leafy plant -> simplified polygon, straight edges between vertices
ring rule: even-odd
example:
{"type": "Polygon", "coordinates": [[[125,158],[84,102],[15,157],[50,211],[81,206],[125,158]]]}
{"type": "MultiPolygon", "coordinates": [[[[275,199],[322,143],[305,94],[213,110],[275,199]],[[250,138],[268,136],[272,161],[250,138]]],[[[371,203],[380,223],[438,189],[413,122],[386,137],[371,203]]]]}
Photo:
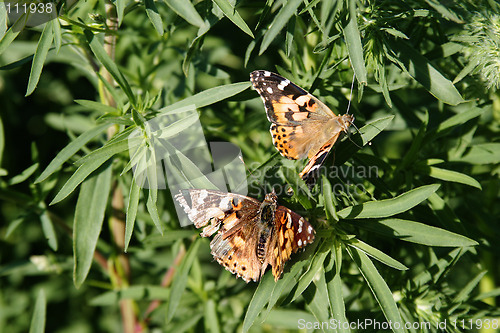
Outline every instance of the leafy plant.
{"type": "MultiPolygon", "coordinates": [[[[8,24],[7,6],[0,3],[0,93],[3,101],[0,132],[2,219],[0,325],[10,332],[78,330],[83,331],[235,331],[306,330],[427,332],[494,331],[500,323],[495,297],[499,296],[496,240],[499,236],[498,165],[500,158],[498,85],[498,4],[490,1],[454,3],[446,6],[436,1],[230,1],[226,0],[102,1],[57,2],[58,17],[36,27],[26,27],[26,15],[8,24]],[[237,145],[250,169],[248,194],[262,200],[265,191],[278,190],[280,202],[310,220],[317,232],[315,242],[287,263],[282,278],[276,282],[268,271],[259,283],[244,283],[213,262],[207,242],[192,226],[181,228],[172,199],[173,188],[162,188],[162,175],[156,167],[159,151],[173,152],[177,147],[161,146],[162,140],[186,131],[199,120],[207,142],[226,141],[237,145]],[[325,101],[338,114],[350,108],[359,130],[342,139],[324,165],[329,166],[311,191],[298,176],[305,162],[284,160],[273,149],[262,104],[247,78],[252,69],[275,70],[325,101]]],[[[212,180],[190,154],[177,152],[168,162],[170,177],[206,188],[214,187],[212,180]]]]}

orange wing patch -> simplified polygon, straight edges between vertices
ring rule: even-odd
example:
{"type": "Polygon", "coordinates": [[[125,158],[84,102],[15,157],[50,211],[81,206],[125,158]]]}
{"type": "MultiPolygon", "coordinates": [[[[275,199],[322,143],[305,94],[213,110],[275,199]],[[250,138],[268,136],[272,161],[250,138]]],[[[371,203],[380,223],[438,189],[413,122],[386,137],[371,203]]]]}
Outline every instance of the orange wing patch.
{"type": "Polygon", "coordinates": [[[270,130],[272,137],[274,145],[281,155],[289,159],[298,159],[302,158],[308,152],[303,149],[299,149],[302,147],[300,145],[295,143],[297,136],[304,136],[303,128],[300,126],[291,127],[293,126],[283,126],[272,124],[270,130]]]}

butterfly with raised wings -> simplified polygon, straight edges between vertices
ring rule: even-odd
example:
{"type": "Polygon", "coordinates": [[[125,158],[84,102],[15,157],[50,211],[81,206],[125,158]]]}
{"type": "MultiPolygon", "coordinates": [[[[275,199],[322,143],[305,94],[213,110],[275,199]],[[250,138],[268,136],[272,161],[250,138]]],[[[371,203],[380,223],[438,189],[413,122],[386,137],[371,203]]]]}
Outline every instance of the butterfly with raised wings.
{"type": "Polygon", "coordinates": [[[200,189],[181,190],[175,197],[197,229],[202,228],[201,237],[209,237],[216,233],[210,244],[211,253],[216,260],[229,271],[241,278],[246,282],[259,280],[265,272],[268,265],[272,266],[272,274],[277,282],[283,271],[285,262],[290,259],[291,254],[313,242],[315,233],[311,224],[298,214],[283,206],[277,205],[277,197],[274,192],[267,194],[263,202],[239,194],[200,189]]]}
{"type": "Polygon", "coordinates": [[[289,80],[277,74],[262,70],[258,70],[250,73],[250,80],[262,99],[264,103],[268,119],[271,123],[270,130],[274,145],[281,155],[289,159],[302,159],[306,157],[310,160],[299,175],[310,187],[315,184],[318,171],[337,140],[342,133],[348,133],[349,126],[353,124],[354,118],[351,114],[337,115],[321,101],[289,80]]]}

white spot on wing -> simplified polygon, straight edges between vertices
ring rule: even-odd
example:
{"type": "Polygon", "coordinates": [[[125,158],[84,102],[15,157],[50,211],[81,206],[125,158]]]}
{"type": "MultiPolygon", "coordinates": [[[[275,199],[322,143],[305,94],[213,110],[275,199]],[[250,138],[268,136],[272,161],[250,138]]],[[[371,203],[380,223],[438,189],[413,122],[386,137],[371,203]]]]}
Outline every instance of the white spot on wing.
{"type": "Polygon", "coordinates": [[[284,89],[290,82],[290,81],[286,79],[286,80],[281,81],[279,85],[277,86],[279,90],[284,90],[284,89]]]}
{"type": "Polygon", "coordinates": [[[300,238],[297,243],[299,247],[302,246],[302,241],[300,238]]]}
{"type": "Polygon", "coordinates": [[[308,233],[311,234],[313,230],[312,226],[309,226],[308,229],[308,233]]]}
{"type": "Polygon", "coordinates": [[[271,87],[268,87],[267,90],[268,93],[272,94],[273,92],[273,91],[271,87]]]}
{"type": "Polygon", "coordinates": [[[219,205],[220,209],[222,209],[224,211],[228,210],[232,207],[231,200],[232,202],[232,198],[229,196],[225,196],[221,201],[219,205]]]}
{"type": "Polygon", "coordinates": [[[300,220],[299,218],[299,224],[298,233],[301,233],[302,231],[303,221],[302,217],[300,220]]]}
{"type": "Polygon", "coordinates": [[[290,214],[287,214],[287,222],[286,226],[288,229],[291,228],[292,224],[292,219],[290,214]]]}
{"type": "Polygon", "coordinates": [[[197,204],[200,205],[204,204],[205,200],[208,196],[208,192],[205,190],[201,190],[199,193],[199,195],[197,199],[197,204]]]}
{"type": "Polygon", "coordinates": [[[267,71],[264,71],[264,76],[268,77],[271,76],[271,72],[267,71]]]}

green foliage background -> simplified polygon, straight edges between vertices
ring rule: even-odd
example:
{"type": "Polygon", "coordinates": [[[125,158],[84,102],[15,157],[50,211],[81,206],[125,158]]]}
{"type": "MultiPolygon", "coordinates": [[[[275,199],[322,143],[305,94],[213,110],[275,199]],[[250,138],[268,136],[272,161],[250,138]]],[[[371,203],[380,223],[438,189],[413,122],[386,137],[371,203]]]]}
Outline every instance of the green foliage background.
{"type": "MultiPolygon", "coordinates": [[[[500,214],[499,197],[500,125],[500,26],[499,5],[493,1],[466,1],[444,5],[437,1],[336,1],[302,0],[234,1],[230,0],[98,1],[59,2],[60,17],[33,28],[24,27],[22,19],[9,29],[6,8],[0,2],[0,160],[1,229],[0,233],[0,327],[7,332],[188,331],[313,331],[299,323],[327,322],[392,321],[392,332],[442,331],[435,325],[447,319],[446,332],[472,331],[495,332],[500,324],[498,303],[500,214]],[[253,180],[270,190],[273,184],[291,185],[294,195],[281,194],[280,202],[309,219],[317,231],[317,241],[287,263],[282,279],[275,283],[269,271],[259,283],[246,284],[212,261],[207,239],[201,239],[193,227],[180,228],[169,191],[141,189],[133,182],[127,138],[134,128],[145,131],[136,146],[146,152],[155,134],[146,132],[144,122],[189,104],[197,105],[207,141],[229,141],[240,147],[246,162],[256,170],[253,180]],[[356,170],[377,166],[377,175],[350,174],[323,177],[311,193],[297,175],[305,163],[286,161],[274,151],[262,102],[250,88],[249,73],[258,68],[277,72],[318,96],[338,114],[348,109],[352,76],[357,74],[351,109],[360,130],[336,145],[336,152],[325,162],[356,170]],[[404,328],[404,323],[429,322],[430,329],[404,328]],[[355,184],[368,190],[364,193],[354,192],[355,184]]],[[[189,173],[198,171],[186,161],[180,167],[189,173]]],[[[354,326],[333,331],[365,331],[354,326]]],[[[173,123],[170,130],[181,131],[182,125],[173,123]]],[[[262,193],[251,193],[262,200],[262,193]]]]}

